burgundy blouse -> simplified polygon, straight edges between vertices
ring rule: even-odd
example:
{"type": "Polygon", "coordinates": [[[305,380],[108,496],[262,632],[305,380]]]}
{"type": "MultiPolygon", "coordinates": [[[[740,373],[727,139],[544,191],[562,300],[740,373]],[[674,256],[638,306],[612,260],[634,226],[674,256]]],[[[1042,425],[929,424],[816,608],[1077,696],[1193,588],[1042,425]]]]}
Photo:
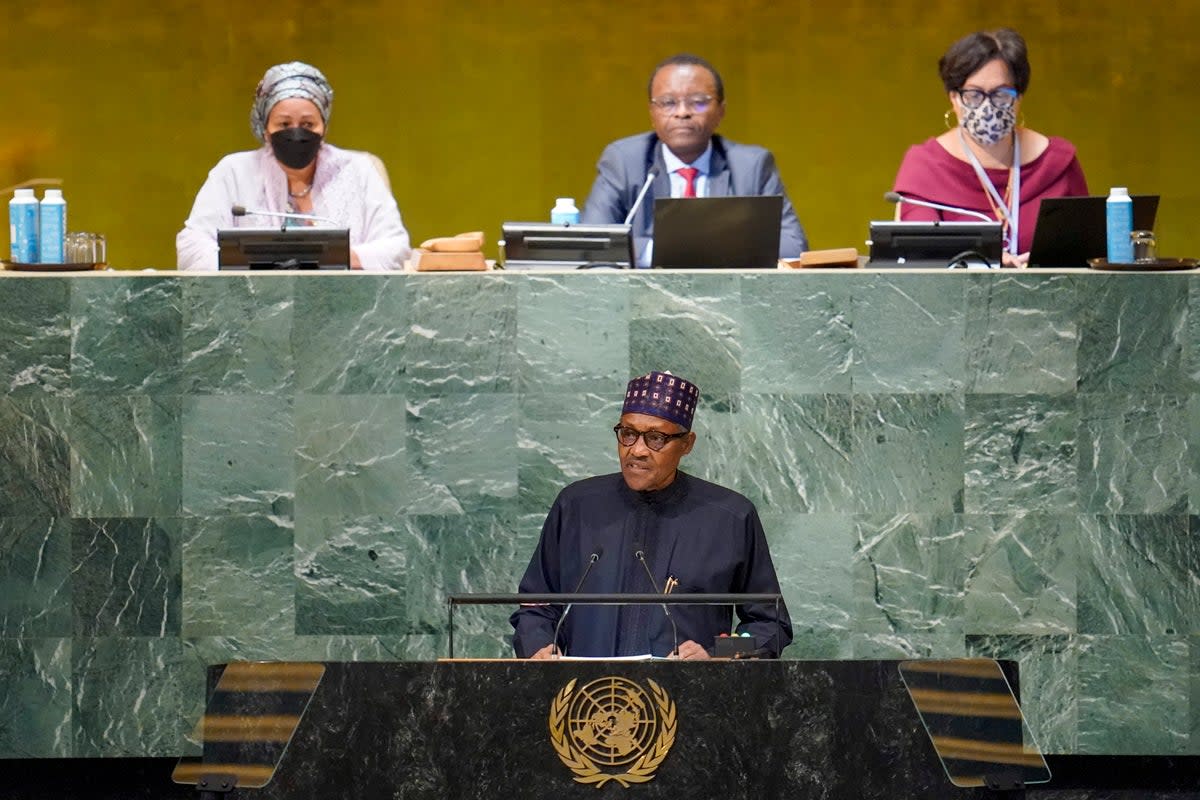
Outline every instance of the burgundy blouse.
{"type": "MultiPolygon", "coordinates": [[[[994,217],[986,195],[971,164],[952,156],[932,137],[924,143],[909,148],[898,171],[893,191],[919,199],[979,211],[994,217]]],[[[1020,253],[1028,252],[1032,243],[1040,202],[1043,197],[1083,196],[1088,194],[1087,183],[1074,146],[1067,140],[1051,136],[1046,150],[1034,160],[1022,166],[1018,245],[1020,253]]],[[[902,203],[900,219],[905,220],[931,220],[972,221],[972,217],[902,203]]],[[[1005,169],[986,169],[998,192],[1003,196],[1009,181],[1009,171],[1005,169]]]]}

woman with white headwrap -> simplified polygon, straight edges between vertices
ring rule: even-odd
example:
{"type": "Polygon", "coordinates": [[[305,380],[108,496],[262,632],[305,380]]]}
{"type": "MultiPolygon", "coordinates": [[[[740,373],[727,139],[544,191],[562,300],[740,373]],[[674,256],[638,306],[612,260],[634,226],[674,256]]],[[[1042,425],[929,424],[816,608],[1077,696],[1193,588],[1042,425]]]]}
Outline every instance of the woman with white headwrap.
{"type": "Polygon", "coordinates": [[[251,131],[264,144],[259,149],[225,156],[210,172],[177,239],[177,263],[180,270],[216,270],[218,261],[217,230],[234,227],[268,227],[279,224],[278,218],[252,215],[233,217],[232,206],[278,213],[299,213],[329,218],[350,231],[351,268],[373,270],[401,269],[411,247],[395,201],[380,172],[367,153],[343,150],[325,142],[334,91],[317,68],[297,61],[270,67],[257,87],[251,115],[251,131]]]}

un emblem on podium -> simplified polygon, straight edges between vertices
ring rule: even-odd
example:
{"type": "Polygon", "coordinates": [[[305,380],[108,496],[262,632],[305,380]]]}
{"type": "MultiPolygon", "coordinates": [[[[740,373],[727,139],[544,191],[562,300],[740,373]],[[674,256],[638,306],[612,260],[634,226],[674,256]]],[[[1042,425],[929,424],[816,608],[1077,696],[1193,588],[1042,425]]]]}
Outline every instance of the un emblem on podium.
{"type": "Polygon", "coordinates": [[[613,780],[627,788],[632,784],[650,782],[673,745],[676,733],[676,706],[665,691],[655,681],[647,679],[648,691],[636,682],[618,676],[610,676],[590,682],[577,689],[574,678],[558,692],[551,705],[549,716],[550,740],[559,758],[575,774],[575,781],[600,787],[613,780]]]}

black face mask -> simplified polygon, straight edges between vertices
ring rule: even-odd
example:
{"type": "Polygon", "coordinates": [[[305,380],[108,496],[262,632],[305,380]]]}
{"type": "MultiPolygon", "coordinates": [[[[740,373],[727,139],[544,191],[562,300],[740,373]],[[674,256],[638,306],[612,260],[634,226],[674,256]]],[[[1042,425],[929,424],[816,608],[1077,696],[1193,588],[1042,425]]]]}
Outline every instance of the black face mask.
{"type": "Polygon", "coordinates": [[[270,135],[270,142],[275,158],[284,165],[292,169],[303,169],[313,162],[316,157],[322,141],[322,136],[302,127],[288,127],[275,132],[270,135]]]}

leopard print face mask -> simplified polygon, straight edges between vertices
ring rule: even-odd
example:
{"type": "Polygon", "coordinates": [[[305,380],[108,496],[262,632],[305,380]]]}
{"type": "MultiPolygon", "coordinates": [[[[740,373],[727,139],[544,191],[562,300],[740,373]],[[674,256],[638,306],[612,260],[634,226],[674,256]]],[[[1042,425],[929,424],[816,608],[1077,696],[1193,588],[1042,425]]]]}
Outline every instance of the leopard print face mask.
{"type": "Polygon", "coordinates": [[[1016,119],[1015,107],[1003,108],[995,108],[989,99],[984,101],[978,108],[966,109],[962,119],[962,126],[971,137],[984,146],[994,145],[1009,135],[1014,130],[1016,119]]]}

